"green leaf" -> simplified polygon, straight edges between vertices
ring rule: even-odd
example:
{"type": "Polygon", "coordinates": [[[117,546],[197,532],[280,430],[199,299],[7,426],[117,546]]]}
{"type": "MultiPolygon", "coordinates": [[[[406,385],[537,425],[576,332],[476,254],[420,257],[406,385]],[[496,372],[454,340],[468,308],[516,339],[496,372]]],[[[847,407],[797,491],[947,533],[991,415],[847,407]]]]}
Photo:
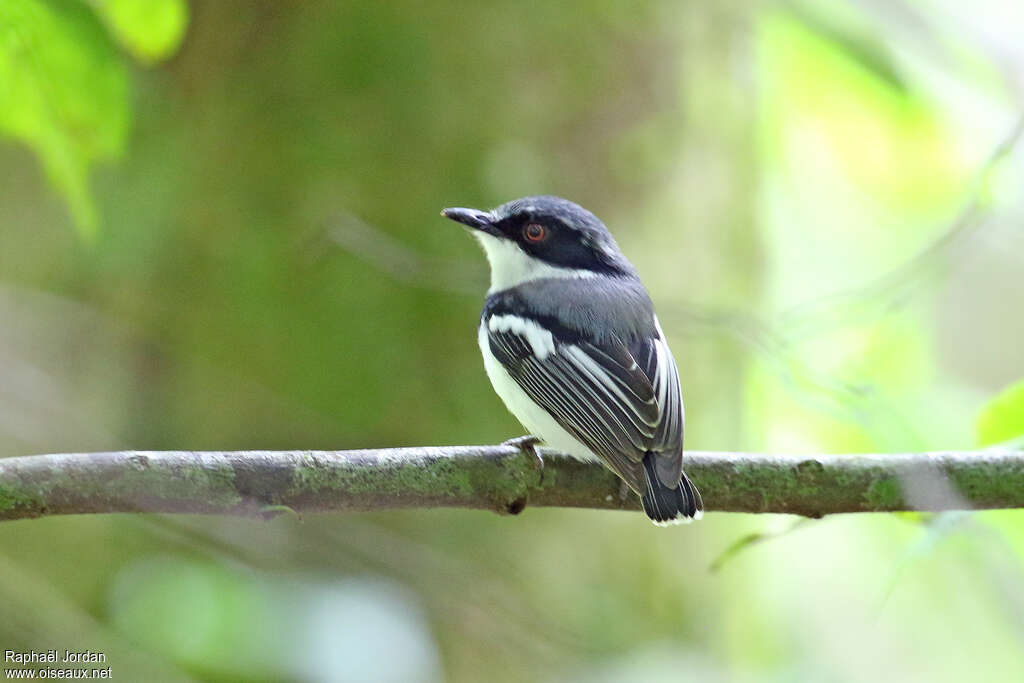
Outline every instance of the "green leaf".
{"type": "Polygon", "coordinates": [[[137,60],[146,64],[152,64],[168,58],[176,52],[184,36],[189,16],[185,0],[94,0],[90,3],[107,25],[116,40],[137,60]]]}
{"type": "Polygon", "coordinates": [[[976,426],[977,438],[980,445],[988,445],[1006,442],[1024,436],[1024,379],[1011,385],[986,404],[981,411],[978,417],[976,426]]]}
{"type": "Polygon", "coordinates": [[[0,2],[0,134],[24,142],[37,154],[51,182],[65,197],[80,233],[89,238],[96,230],[97,212],[88,188],[88,171],[93,162],[117,157],[122,151],[127,132],[129,116],[127,74],[117,50],[95,14],[82,4],[68,0],[19,0],[15,2],[0,2]]]}

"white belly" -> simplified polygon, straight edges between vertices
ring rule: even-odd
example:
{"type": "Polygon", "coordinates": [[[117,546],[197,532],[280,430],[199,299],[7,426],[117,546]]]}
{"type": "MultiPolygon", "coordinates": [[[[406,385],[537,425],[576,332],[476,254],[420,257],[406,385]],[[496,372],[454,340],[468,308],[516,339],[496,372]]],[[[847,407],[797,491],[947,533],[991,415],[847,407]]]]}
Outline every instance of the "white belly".
{"type": "Polygon", "coordinates": [[[580,460],[593,461],[599,460],[591,451],[560,426],[550,414],[531,399],[508,373],[491,352],[486,328],[482,322],[478,332],[478,340],[484,360],[485,369],[493,387],[508,409],[523,425],[529,433],[542,439],[547,447],[563,452],[580,460]]]}

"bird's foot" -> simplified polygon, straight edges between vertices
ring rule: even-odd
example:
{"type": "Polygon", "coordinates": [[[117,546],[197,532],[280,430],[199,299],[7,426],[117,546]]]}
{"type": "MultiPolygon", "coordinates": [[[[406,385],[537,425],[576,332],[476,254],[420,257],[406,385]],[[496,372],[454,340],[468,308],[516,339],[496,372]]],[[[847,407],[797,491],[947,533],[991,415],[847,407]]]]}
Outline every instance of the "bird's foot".
{"type": "Polygon", "coordinates": [[[505,446],[511,446],[517,448],[526,454],[533,456],[535,468],[541,472],[541,483],[543,483],[544,469],[544,463],[542,455],[538,446],[543,440],[533,435],[526,435],[507,440],[501,444],[505,446]]]}

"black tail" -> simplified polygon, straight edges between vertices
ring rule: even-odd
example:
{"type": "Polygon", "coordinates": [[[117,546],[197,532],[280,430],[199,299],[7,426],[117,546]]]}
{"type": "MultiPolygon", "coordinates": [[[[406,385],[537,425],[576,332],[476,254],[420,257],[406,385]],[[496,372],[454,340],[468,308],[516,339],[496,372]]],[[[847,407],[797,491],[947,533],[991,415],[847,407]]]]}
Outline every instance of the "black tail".
{"type": "Polygon", "coordinates": [[[674,488],[667,487],[660,481],[655,470],[654,454],[648,453],[643,460],[644,470],[645,490],[641,497],[644,511],[653,522],[658,525],[678,524],[700,518],[703,514],[703,504],[700,494],[683,472],[681,478],[674,488]]]}

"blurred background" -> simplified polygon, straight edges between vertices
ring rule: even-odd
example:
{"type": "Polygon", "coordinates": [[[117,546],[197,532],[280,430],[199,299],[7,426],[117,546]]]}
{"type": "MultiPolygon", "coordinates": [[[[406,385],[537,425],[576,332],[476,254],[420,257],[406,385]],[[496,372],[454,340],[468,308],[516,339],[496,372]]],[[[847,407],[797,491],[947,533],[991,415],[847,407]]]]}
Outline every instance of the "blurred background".
{"type": "MultiPolygon", "coordinates": [[[[488,280],[483,256],[462,230],[437,216],[444,205],[489,207],[530,192],[566,195],[602,216],[647,282],[681,368],[690,449],[844,453],[972,449],[1024,435],[1024,144],[1018,141],[1024,105],[1024,8],[996,0],[773,2],[255,2],[195,0],[7,0],[0,10],[0,456],[116,449],[323,449],[497,442],[522,433],[486,382],[474,331],[488,280]]],[[[1020,513],[850,515],[802,522],[793,517],[711,513],[699,524],[664,531],[634,513],[528,509],[518,517],[452,510],[290,517],[264,522],[206,517],[98,516],[0,523],[0,649],[94,649],[105,653],[116,681],[904,681],[1024,680],[1024,516],[1020,513]]]]}

